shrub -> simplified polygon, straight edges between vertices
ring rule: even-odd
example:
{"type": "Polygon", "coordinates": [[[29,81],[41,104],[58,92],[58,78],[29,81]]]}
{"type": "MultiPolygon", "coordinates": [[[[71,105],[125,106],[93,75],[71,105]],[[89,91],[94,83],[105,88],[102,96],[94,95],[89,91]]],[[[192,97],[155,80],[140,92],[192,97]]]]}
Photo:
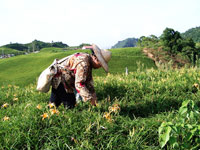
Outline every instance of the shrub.
{"type": "Polygon", "coordinates": [[[200,134],[200,126],[199,115],[199,111],[197,107],[194,103],[194,102],[190,100],[187,100],[183,102],[178,112],[178,114],[174,121],[167,122],[163,122],[159,128],[159,141],[161,148],[166,147],[168,147],[170,149],[199,149],[200,147],[200,138],[199,140],[200,134]]]}

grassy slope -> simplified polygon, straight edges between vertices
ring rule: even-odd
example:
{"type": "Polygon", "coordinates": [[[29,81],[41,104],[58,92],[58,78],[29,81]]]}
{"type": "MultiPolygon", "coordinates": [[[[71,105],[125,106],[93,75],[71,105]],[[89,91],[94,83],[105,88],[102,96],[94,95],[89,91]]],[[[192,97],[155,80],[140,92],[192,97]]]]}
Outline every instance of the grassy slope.
{"type": "MultiPolygon", "coordinates": [[[[46,48],[40,51],[40,53],[18,56],[7,59],[4,59],[0,60],[0,84],[1,84],[5,82],[10,82],[14,83],[18,85],[27,85],[33,82],[35,82],[37,78],[42,71],[43,70],[51,64],[55,58],[62,58],[73,53],[82,51],[85,52],[90,52],[88,51],[79,50],[73,51],[75,50],[67,51],[63,52],[63,50],[59,48],[46,48]]],[[[111,50],[113,55],[111,61],[109,62],[110,72],[110,73],[114,74],[119,73],[124,73],[125,71],[125,67],[128,67],[129,71],[136,71],[138,66],[137,65],[138,62],[144,63],[144,67],[150,68],[153,67],[155,68],[154,62],[146,57],[142,54],[140,49],[136,48],[125,48],[123,49],[115,49],[111,50]]],[[[104,69],[99,69],[94,71],[94,75],[97,76],[104,76],[106,75],[103,70],[104,69]]]]}
{"type": "Polygon", "coordinates": [[[5,56],[5,54],[13,54],[18,55],[26,53],[24,52],[13,49],[4,47],[0,47],[0,54],[2,54],[2,49],[5,56]]]}

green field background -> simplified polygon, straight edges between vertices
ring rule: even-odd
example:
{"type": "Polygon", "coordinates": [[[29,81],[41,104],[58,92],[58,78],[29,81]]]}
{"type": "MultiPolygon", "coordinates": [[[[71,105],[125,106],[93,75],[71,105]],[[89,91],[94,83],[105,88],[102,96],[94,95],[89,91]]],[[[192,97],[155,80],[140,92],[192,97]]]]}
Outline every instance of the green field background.
{"type": "MultiPolygon", "coordinates": [[[[90,51],[86,50],[76,50],[67,51],[63,52],[63,50],[59,48],[43,48],[40,53],[34,53],[27,55],[22,55],[14,57],[7,59],[1,59],[0,62],[0,84],[7,82],[18,85],[27,85],[36,81],[41,72],[52,63],[55,58],[61,59],[62,58],[77,52],[83,52],[90,53],[90,51]]],[[[109,63],[109,69],[111,74],[120,74],[125,73],[125,68],[127,67],[129,72],[137,71],[138,65],[144,65],[144,69],[147,68],[156,68],[154,62],[142,54],[141,49],[137,48],[125,48],[123,49],[113,49],[111,50],[112,54],[112,57],[110,62],[109,63]]],[[[95,70],[93,72],[94,76],[106,76],[106,74],[102,68],[101,69],[95,70]]]]}

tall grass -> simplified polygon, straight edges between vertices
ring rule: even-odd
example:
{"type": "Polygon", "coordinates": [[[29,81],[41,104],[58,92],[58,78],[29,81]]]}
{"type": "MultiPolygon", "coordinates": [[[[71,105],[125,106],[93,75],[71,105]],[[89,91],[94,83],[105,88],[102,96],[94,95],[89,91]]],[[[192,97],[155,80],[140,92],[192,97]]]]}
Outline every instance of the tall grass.
{"type": "Polygon", "coordinates": [[[101,76],[94,77],[95,83],[95,87],[99,102],[97,107],[93,107],[88,103],[80,103],[73,109],[66,111],[62,105],[58,109],[59,113],[51,114],[51,109],[47,106],[50,92],[46,94],[38,93],[35,89],[35,83],[25,87],[5,84],[1,86],[0,95],[0,123],[0,149],[160,149],[158,141],[158,128],[163,121],[168,121],[174,118],[177,110],[181,105],[182,101],[189,99],[194,101],[199,105],[200,94],[198,85],[200,84],[199,76],[200,70],[197,68],[185,68],[178,70],[160,70],[150,69],[144,70],[139,68],[137,71],[131,73],[127,76],[124,74],[101,76]],[[49,117],[43,119],[42,115],[46,112],[49,117]],[[116,111],[112,111],[114,106],[117,106],[116,111]],[[8,107],[2,107],[6,102],[8,107]],[[4,117],[6,116],[10,118],[7,121],[4,117]]]}

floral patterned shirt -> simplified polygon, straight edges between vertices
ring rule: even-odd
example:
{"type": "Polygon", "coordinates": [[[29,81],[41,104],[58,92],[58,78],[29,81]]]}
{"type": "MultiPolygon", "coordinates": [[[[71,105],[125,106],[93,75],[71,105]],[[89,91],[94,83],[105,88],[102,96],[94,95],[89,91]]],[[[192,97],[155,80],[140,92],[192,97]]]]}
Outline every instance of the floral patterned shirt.
{"type": "Polygon", "coordinates": [[[65,89],[67,93],[73,93],[74,89],[76,89],[79,94],[80,94],[84,101],[87,101],[92,99],[96,99],[96,95],[93,83],[92,73],[91,58],[89,54],[85,53],[76,53],[72,55],[71,55],[64,60],[64,61],[59,64],[58,65],[58,73],[53,77],[52,82],[52,87],[56,89],[58,89],[57,88],[61,82],[64,84],[65,89]]]}

